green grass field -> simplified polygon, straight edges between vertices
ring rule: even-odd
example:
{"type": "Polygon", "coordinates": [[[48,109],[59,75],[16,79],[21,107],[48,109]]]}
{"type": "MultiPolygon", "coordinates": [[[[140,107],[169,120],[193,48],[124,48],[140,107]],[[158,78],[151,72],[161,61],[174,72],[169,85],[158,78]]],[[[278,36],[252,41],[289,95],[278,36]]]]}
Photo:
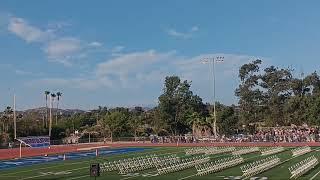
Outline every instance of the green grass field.
{"type": "MultiPolygon", "coordinates": [[[[45,180],[52,180],[65,179],[70,180],[77,179],[81,180],[94,179],[93,177],[89,177],[89,167],[90,163],[102,162],[109,161],[137,156],[145,155],[150,153],[157,154],[174,153],[184,157],[184,148],[174,147],[176,148],[155,148],[142,152],[108,156],[101,156],[98,158],[75,160],[68,160],[61,162],[42,164],[7,170],[0,170],[0,180],[22,179],[45,180]]],[[[120,179],[124,180],[126,179],[135,180],[140,179],[144,180],[151,179],[158,180],[163,179],[167,180],[186,179],[200,179],[198,180],[207,179],[233,179],[233,177],[240,176],[242,175],[240,168],[241,165],[265,158],[260,155],[260,153],[254,153],[241,156],[245,159],[245,163],[223,171],[203,176],[195,176],[196,172],[196,168],[191,168],[186,170],[159,176],[147,176],[149,175],[153,175],[157,173],[156,169],[151,169],[141,172],[135,176],[126,176],[120,175],[116,172],[111,172],[103,173],[96,179],[120,179]]],[[[313,148],[313,151],[304,155],[292,159],[290,148],[285,149],[287,150],[276,155],[281,159],[281,164],[271,169],[256,176],[259,179],[264,179],[261,177],[268,177],[266,179],[276,180],[283,179],[289,179],[290,175],[288,167],[312,155],[320,159],[320,148],[313,148]]],[[[320,164],[298,179],[320,179],[320,164]]],[[[221,158],[230,156],[230,154],[211,155],[211,161],[221,158]]]]}

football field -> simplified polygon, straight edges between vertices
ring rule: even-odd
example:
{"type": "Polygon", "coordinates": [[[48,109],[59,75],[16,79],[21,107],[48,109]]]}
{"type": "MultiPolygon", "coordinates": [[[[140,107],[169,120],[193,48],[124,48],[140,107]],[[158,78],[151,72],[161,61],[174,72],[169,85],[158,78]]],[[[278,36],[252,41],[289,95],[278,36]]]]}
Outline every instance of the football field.
{"type": "MultiPolygon", "coordinates": [[[[117,160],[121,160],[136,157],[142,157],[148,155],[157,155],[161,156],[172,155],[176,155],[180,158],[186,158],[190,157],[185,154],[185,148],[181,147],[158,147],[156,148],[147,148],[142,151],[130,151],[117,154],[102,154],[98,157],[91,156],[85,157],[62,161],[63,160],[46,163],[40,163],[10,168],[0,169],[0,180],[17,179],[44,180],[56,180],[60,179],[73,180],[79,180],[94,179],[94,177],[90,177],[89,172],[90,163],[103,163],[107,161],[110,162],[117,160]]],[[[319,159],[320,157],[319,151],[320,147],[314,147],[311,152],[305,154],[294,158],[291,151],[294,148],[286,148],[285,151],[275,154],[281,160],[276,166],[258,174],[248,178],[241,177],[242,175],[241,166],[269,157],[267,156],[261,156],[260,152],[242,155],[241,156],[244,160],[243,162],[235,166],[216,172],[200,176],[197,175],[197,171],[195,167],[188,168],[173,172],[159,175],[156,168],[152,168],[125,174],[121,174],[117,171],[103,172],[101,174],[97,179],[120,179],[124,180],[128,179],[132,180],[143,179],[148,180],[152,179],[157,180],[163,179],[167,180],[198,179],[222,179],[269,179],[274,180],[285,179],[289,179],[291,174],[288,169],[291,166],[314,155],[315,158],[319,159]]],[[[320,166],[319,164],[298,178],[301,179],[320,179],[320,166]]],[[[233,156],[229,153],[224,153],[222,154],[210,155],[210,162],[233,156]]],[[[4,162],[1,160],[0,164],[4,162]]],[[[193,157],[197,157],[195,154],[193,157]]],[[[117,149],[112,150],[117,151],[117,149]]]]}

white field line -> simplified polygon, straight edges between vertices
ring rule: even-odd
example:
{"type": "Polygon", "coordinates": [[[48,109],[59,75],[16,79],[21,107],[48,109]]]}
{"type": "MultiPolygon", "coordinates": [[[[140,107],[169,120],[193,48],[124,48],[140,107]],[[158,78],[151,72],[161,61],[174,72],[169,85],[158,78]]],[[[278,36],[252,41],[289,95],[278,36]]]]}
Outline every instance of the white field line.
{"type": "Polygon", "coordinates": [[[82,175],[84,176],[80,176],[71,178],[66,179],[69,180],[80,179],[86,177],[91,176],[89,175],[82,175]]]}
{"type": "Polygon", "coordinates": [[[310,178],[309,180],[312,180],[317,177],[317,176],[320,172],[319,170],[315,175],[310,178]]]}
{"type": "Polygon", "coordinates": [[[134,176],[123,178],[120,180],[124,180],[136,177],[140,176],[138,175],[134,175],[134,176]]]}
{"type": "MultiPolygon", "coordinates": [[[[19,180],[31,179],[35,178],[40,177],[51,175],[53,174],[43,174],[41,175],[34,176],[22,178],[19,180]]],[[[73,171],[83,169],[88,167],[82,167],[80,168],[72,169],[66,171],[73,171]]]]}

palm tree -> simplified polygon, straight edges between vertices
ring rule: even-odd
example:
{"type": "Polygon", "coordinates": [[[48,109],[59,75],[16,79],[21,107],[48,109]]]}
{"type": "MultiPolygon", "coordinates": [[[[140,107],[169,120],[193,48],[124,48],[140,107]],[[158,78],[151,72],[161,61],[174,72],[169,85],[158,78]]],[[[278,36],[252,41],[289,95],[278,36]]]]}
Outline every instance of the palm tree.
{"type": "Polygon", "coordinates": [[[59,104],[60,98],[62,95],[62,93],[61,92],[57,92],[56,94],[57,98],[57,104],[56,117],[56,126],[57,124],[58,118],[59,104]]]}
{"type": "Polygon", "coordinates": [[[46,107],[46,114],[45,127],[47,127],[48,117],[48,102],[47,104],[48,100],[48,95],[50,95],[50,92],[48,91],[43,92],[45,93],[46,107]]]}
{"type": "Polygon", "coordinates": [[[192,126],[192,132],[193,136],[196,136],[196,133],[195,132],[197,128],[203,124],[203,120],[198,112],[194,112],[188,116],[187,120],[188,124],[192,126]]]}
{"type": "Polygon", "coordinates": [[[13,111],[11,107],[9,106],[7,106],[4,112],[4,117],[3,128],[5,133],[8,133],[9,129],[9,124],[13,111]]]}
{"type": "Polygon", "coordinates": [[[52,122],[52,109],[55,97],[56,97],[56,94],[52,93],[51,94],[51,100],[50,111],[50,115],[49,130],[49,136],[51,136],[52,122]]]}

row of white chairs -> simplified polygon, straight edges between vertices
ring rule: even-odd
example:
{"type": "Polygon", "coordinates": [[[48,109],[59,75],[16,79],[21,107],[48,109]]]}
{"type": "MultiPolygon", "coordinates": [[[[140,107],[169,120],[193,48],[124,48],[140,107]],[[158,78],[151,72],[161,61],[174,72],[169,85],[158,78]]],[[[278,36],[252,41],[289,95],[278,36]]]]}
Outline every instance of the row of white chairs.
{"type": "Polygon", "coordinates": [[[101,169],[102,172],[118,170],[120,174],[123,174],[136,171],[142,170],[150,166],[150,169],[153,165],[154,159],[158,157],[157,156],[153,154],[153,155],[142,156],[133,158],[122,159],[120,160],[110,162],[106,162],[102,164],[101,169]]]}
{"type": "Polygon", "coordinates": [[[195,147],[191,148],[185,149],[185,154],[187,155],[191,155],[204,154],[205,148],[207,147],[195,147]]]}
{"type": "Polygon", "coordinates": [[[313,156],[311,156],[304,160],[299,162],[299,163],[294,164],[293,166],[289,167],[289,172],[290,170],[291,175],[290,179],[295,179],[306,173],[310,170],[314,168],[319,162],[318,163],[318,159],[313,156]]]}
{"type": "Polygon", "coordinates": [[[156,168],[160,167],[165,166],[169,163],[176,163],[181,161],[181,158],[176,155],[178,154],[173,154],[169,156],[159,157],[155,158],[155,162],[154,163],[156,168]]]}
{"type": "Polygon", "coordinates": [[[240,155],[247,154],[259,151],[259,147],[245,147],[247,148],[243,148],[232,152],[232,155],[240,155]]]}
{"type": "Polygon", "coordinates": [[[230,152],[234,151],[235,149],[234,147],[224,146],[220,147],[197,147],[186,149],[185,150],[186,155],[190,155],[205,154],[209,154],[213,155],[214,154],[218,154],[230,152]]]}
{"type": "Polygon", "coordinates": [[[197,174],[198,176],[207,175],[211,173],[217,172],[228,168],[233,167],[244,162],[244,160],[242,157],[238,156],[234,156],[230,157],[221,159],[215,161],[202,164],[199,164],[195,166],[197,171],[197,174]]]}
{"type": "Polygon", "coordinates": [[[307,153],[311,152],[311,148],[308,146],[302,146],[304,147],[299,147],[295,149],[292,150],[292,156],[295,157],[300,156],[307,153]]]}
{"type": "Polygon", "coordinates": [[[236,150],[235,147],[220,147],[216,148],[208,148],[205,152],[205,154],[210,155],[220,154],[225,153],[232,152],[236,150]]]}
{"type": "Polygon", "coordinates": [[[139,171],[147,169],[154,168],[169,161],[174,162],[178,161],[181,159],[175,154],[173,154],[164,156],[160,156],[154,154],[150,155],[144,156],[139,157],[123,159],[122,160],[110,161],[105,162],[101,164],[101,172],[119,171],[120,174],[125,174],[127,173],[139,171]]]}
{"type": "Polygon", "coordinates": [[[261,155],[264,156],[275,154],[279,153],[284,151],[286,149],[283,147],[272,147],[270,148],[266,148],[262,150],[261,151],[261,155]]]}
{"type": "Polygon", "coordinates": [[[196,156],[182,159],[178,162],[170,162],[167,164],[157,167],[157,170],[159,175],[175,172],[190,168],[191,168],[199,164],[202,164],[210,161],[210,157],[209,157],[205,155],[200,155],[202,156],[196,156]]]}
{"type": "Polygon", "coordinates": [[[240,167],[240,168],[243,173],[242,177],[250,177],[256,175],[274,167],[280,164],[280,158],[279,158],[276,156],[271,156],[264,159],[259,160],[252,163],[248,164],[245,165],[240,167]]]}
{"type": "Polygon", "coordinates": [[[152,168],[158,167],[164,164],[168,161],[175,162],[179,162],[180,158],[175,155],[172,155],[168,156],[160,157],[154,156],[153,158],[149,159],[149,158],[141,160],[135,160],[137,159],[126,161],[123,163],[118,164],[119,174],[125,174],[140,171],[152,168]]]}

